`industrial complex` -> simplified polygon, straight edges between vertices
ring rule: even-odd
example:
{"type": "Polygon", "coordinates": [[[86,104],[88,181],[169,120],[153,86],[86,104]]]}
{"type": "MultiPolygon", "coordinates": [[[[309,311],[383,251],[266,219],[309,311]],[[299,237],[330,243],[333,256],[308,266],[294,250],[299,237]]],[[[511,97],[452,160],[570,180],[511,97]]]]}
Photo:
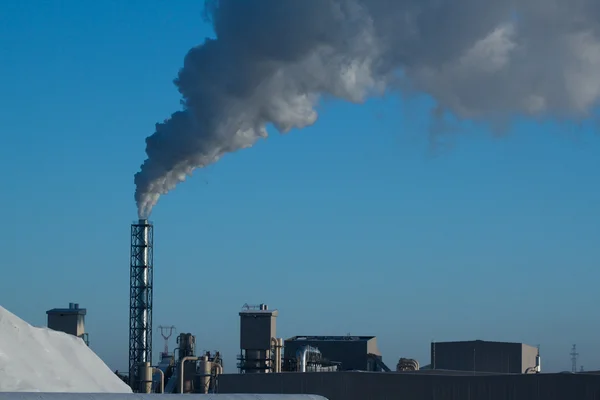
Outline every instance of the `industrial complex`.
{"type": "MultiPolygon", "coordinates": [[[[156,364],[152,363],[153,226],[148,220],[141,220],[131,225],[129,372],[127,380],[134,392],[151,393],[266,393],[322,395],[330,400],[352,400],[401,398],[420,399],[520,399],[535,400],[600,398],[600,373],[542,374],[540,349],[526,344],[484,341],[432,342],[429,363],[422,366],[416,359],[404,358],[383,361],[375,336],[332,336],[298,335],[285,339],[277,336],[277,319],[279,312],[265,304],[245,305],[238,312],[240,324],[240,352],[237,356],[238,374],[224,374],[222,358],[220,352],[197,354],[196,339],[192,333],[180,333],[177,337],[177,348],[170,353],[166,347],[156,364]]],[[[84,320],[87,311],[72,302],[68,308],[48,310],[48,327],[78,336],[89,343],[84,320]]],[[[170,327],[164,338],[168,338],[174,330],[170,327]]]]}

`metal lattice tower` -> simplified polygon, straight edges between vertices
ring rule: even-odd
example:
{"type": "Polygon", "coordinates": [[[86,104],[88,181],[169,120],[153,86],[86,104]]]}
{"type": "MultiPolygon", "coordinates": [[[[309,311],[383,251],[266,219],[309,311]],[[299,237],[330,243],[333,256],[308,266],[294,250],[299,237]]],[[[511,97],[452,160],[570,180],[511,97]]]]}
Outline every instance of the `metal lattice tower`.
{"type": "Polygon", "coordinates": [[[171,336],[172,336],[173,332],[176,328],[175,326],[162,326],[162,325],[158,327],[158,328],[165,342],[164,347],[164,351],[163,353],[165,356],[169,354],[168,347],[168,341],[171,336]]]}
{"type": "Polygon", "coordinates": [[[130,312],[129,335],[129,383],[135,393],[140,390],[140,377],[138,373],[139,364],[143,362],[152,362],[152,311],[153,289],[153,226],[147,219],[141,219],[136,223],[131,224],[130,288],[130,312]]]}
{"type": "Polygon", "coordinates": [[[577,372],[577,361],[579,354],[576,350],[576,346],[577,345],[573,344],[572,349],[570,355],[571,355],[572,367],[572,372],[577,372]]]}

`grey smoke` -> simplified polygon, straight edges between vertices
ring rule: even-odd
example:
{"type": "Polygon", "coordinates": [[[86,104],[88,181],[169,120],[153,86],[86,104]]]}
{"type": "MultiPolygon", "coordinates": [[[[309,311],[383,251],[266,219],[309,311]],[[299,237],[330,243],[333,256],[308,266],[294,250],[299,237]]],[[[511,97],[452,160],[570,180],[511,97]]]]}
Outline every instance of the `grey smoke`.
{"type": "Polygon", "coordinates": [[[135,176],[136,198],[140,217],[147,217],[161,194],[167,193],[194,171],[217,161],[225,154],[252,146],[258,139],[267,135],[265,125],[272,124],[282,133],[314,124],[318,116],[316,107],[323,96],[356,102],[394,90],[432,95],[441,109],[460,117],[483,121],[514,116],[558,117],[582,120],[590,115],[600,96],[600,0],[214,0],[205,3],[217,36],[190,50],[175,82],[183,98],[183,109],[156,126],[156,132],[146,139],[147,159],[135,176]]]}

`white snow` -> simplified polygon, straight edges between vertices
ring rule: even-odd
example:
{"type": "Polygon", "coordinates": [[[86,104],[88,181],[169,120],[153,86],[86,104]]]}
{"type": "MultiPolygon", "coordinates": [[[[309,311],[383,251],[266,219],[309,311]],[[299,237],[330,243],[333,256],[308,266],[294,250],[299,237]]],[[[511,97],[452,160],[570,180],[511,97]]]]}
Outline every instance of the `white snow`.
{"type": "Polygon", "coordinates": [[[131,393],[131,389],[111,371],[103,361],[79,338],[65,333],[32,326],[4,308],[0,305],[0,392],[79,392],[96,393],[100,392],[123,393],[131,393]]]}

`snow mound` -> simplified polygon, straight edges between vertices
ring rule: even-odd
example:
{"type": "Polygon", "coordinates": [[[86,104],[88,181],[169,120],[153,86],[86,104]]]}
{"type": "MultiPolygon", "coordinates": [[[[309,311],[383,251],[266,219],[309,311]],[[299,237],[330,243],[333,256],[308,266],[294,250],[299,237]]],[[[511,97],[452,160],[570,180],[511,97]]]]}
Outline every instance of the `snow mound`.
{"type": "Polygon", "coordinates": [[[0,392],[92,392],[131,393],[131,389],[111,371],[103,361],[79,338],[65,333],[43,328],[34,327],[0,306],[0,392]]]}

